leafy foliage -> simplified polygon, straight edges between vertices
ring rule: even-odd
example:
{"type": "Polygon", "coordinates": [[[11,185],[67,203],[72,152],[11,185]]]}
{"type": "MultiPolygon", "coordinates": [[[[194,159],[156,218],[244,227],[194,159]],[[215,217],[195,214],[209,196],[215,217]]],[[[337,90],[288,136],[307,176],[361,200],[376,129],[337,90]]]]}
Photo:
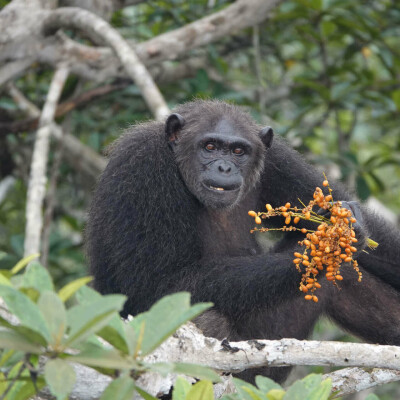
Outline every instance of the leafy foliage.
{"type": "Polygon", "coordinates": [[[0,294],[12,318],[17,318],[19,323],[12,323],[0,316],[0,344],[1,352],[0,367],[7,372],[2,390],[7,395],[7,399],[22,400],[33,394],[38,381],[40,388],[47,385],[53,395],[60,400],[65,399],[73,389],[76,378],[71,362],[89,366],[115,378],[117,371],[122,374],[120,378],[113,381],[104,393],[102,398],[128,398],[135,390],[146,396],[151,397],[135,385],[135,381],[126,371],[133,371],[138,375],[146,371],[153,371],[161,374],[176,373],[215,381],[219,380],[218,374],[205,367],[179,363],[161,363],[149,364],[144,362],[143,357],[154,350],[183,324],[209,307],[211,303],[201,303],[191,306],[189,293],[179,293],[165,297],[158,302],[148,311],[124,323],[118,315],[126,298],[122,295],[110,295],[102,296],[93,290],[83,285],[85,280],[80,279],[68,284],[57,293],[48,271],[37,262],[31,262],[22,275],[16,275],[33,257],[29,257],[16,265],[11,271],[0,272],[0,294]],[[38,356],[45,356],[44,374],[38,368],[38,356]],[[64,302],[76,293],[76,304],[69,306],[64,302]],[[27,380],[30,375],[33,380],[27,380]]]}

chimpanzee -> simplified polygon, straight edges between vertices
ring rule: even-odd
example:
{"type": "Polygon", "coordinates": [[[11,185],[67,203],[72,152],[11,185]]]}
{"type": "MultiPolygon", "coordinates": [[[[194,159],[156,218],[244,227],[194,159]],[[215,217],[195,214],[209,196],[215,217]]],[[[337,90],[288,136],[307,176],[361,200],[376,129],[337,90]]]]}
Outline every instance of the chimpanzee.
{"type": "MultiPolygon", "coordinates": [[[[400,234],[373,214],[352,201],[352,197],[337,184],[332,186],[334,198],[345,202],[359,218],[358,236],[359,240],[358,262],[363,270],[363,281],[358,283],[356,272],[350,267],[342,266],[343,280],[338,288],[326,281],[318,292],[319,303],[307,302],[299,290],[300,275],[293,263],[293,252],[299,249],[299,232],[290,232],[270,250],[265,250],[250,231],[254,226],[254,220],[247,215],[249,210],[263,211],[267,202],[275,208],[289,202],[300,207],[298,198],[308,202],[317,186],[321,186],[323,175],[311,166],[280,137],[273,138],[271,127],[261,128],[239,107],[216,101],[197,100],[180,106],[164,122],[150,122],[134,126],[112,146],[110,161],[99,182],[94,195],[87,228],[87,251],[96,288],[103,293],[122,293],[129,296],[122,314],[134,315],[147,309],[158,299],[167,294],[185,290],[191,293],[193,302],[212,301],[215,307],[195,320],[206,335],[230,340],[295,338],[302,339],[307,337],[320,315],[325,314],[344,328],[367,341],[400,345],[400,234]],[[379,243],[378,250],[363,252],[366,234],[379,243]]],[[[286,378],[289,368],[266,368],[253,373],[262,373],[280,381],[286,378]]],[[[284,225],[278,217],[265,221],[266,226],[284,225]]]]}

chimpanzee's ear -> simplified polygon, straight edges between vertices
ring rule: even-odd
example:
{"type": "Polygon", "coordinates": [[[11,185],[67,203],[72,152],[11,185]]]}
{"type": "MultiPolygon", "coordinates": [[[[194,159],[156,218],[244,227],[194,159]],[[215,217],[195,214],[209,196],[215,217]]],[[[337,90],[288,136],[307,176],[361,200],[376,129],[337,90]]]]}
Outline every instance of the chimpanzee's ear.
{"type": "Polygon", "coordinates": [[[259,135],[262,141],[267,149],[271,147],[273,139],[274,133],[273,129],[269,126],[265,126],[259,133],[259,135]]]}
{"type": "Polygon", "coordinates": [[[181,115],[177,113],[172,113],[167,119],[165,125],[165,131],[166,137],[170,144],[174,144],[177,139],[178,139],[177,135],[178,131],[182,129],[185,124],[185,120],[184,119],[181,115]]]}

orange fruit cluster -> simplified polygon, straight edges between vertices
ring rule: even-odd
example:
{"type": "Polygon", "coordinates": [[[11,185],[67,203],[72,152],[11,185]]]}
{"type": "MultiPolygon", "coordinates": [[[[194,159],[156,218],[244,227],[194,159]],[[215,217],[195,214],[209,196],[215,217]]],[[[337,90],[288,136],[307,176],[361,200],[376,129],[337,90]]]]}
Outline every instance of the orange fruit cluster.
{"type": "Polygon", "coordinates": [[[305,266],[305,272],[303,273],[299,289],[305,294],[305,299],[318,302],[318,298],[315,294],[316,289],[321,287],[318,278],[321,272],[324,271],[326,279],[334,284],[344,279],[339,270],[343,263],[351,263],[358,274],[358,281],[362,280],[362,274],[359,269],[357,261],[353,259],[353,255],[358,250],[354,246],[357,242],[355,232],[352,226],[356,221],[350,210],[343,207],[341,201],[333,202],[332,191],[326,179],[322,185],[328,188],[329,194],[325,196],[321,188],[317,187],[309,204],[303,208],[291,207],[290,203],[286,203],[285,206],[274,208],[269,204],[266,205],[267,212],[259,212],[249,211],[249,216],[253,217],[258,225],[262,223],[262,219],[280,215],[285,218],[285,225],[289,225],[292,221],[295,225],[302,219],[309,220],[318,223],[317,230],[312,230],[290,226],[284,226],[280,228],[254,228],[251,232],[259,231],[264,232],[271,230],[278,230],[287,231],[298,230],[307,235],[305,239],[298,243],[305,247],[303,253],[295,252],[293,261],[297,269],[302,272],[301,266],[305,266]],[[312,211],[314,206],[330,211],[329,218],[312,211]]]}
{"type": "MultiPolygon", "coordinates": [[[[321,287],[317,280],[318,274],[325,269],[325,276],[327,280],[335,283],[344,279],[340,273],[340,268],[343,262],[351,262],[359,277],[358,280],[361,281],[362,275],[358,267],[357,261],[353,259],[353,255],[357,250],[353,245],[357,240],[355,237],[354,230],[343,220],[347,217],[342,217],[339,213],[339,217],[332,217],[338,221],[331,225],[324,223],[320,224],[315,232],[311,233],[307,233],[307,238],[300,243],[306,247],[302,255],[297,252],[293,253],[296,258],[292,261],[296,264],[297,269],[301,272],[300,264],[303,264],[306,268],[300,284],[300,289],[305,293],[312,292],[304,297],[307,300],[313,300],[317,303],[318,299],[314,294],[315,290],[321,287]]],[[[335,208],[340,211],[344,209],[335,204],[335,208]]]]}

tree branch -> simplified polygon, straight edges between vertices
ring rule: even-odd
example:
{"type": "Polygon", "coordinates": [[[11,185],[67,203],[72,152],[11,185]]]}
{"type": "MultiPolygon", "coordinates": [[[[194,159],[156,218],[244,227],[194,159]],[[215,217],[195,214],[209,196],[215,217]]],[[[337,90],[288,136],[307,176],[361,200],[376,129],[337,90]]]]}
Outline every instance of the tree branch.
{"type": "MultiPolygon", "coordinates": [[[[28,114],[30,118],[23,120],[2,123],[0,121],[0,136],[9,134],[10,133],[16,133],[26,131],[31,131],[37,129],[39,122],[40,113],[36,106],[27,100],[15,86],[10,85],[8,89],[9,93],[13,98],[14,101],[18,104],[20,109],[24,111],[34,110],[36,109],[39,113],[33,113],[29,112],[28,114]]],[[[62,103],[58,104],[55,114],[55,118],[61,117],[68,113],[72,110],[92,100],[110,93],[114,91],[120,90],[128,86],[131,83],[127,81],[128,82],[105,85],[87,91],[62,103]]]]}
{"type": "Polygon", "coordinates": [[[323,378],[332,378],[332,387],[333,391],[339,391],[335,396],[335,398],[358,392],[380,385],[398,381],[400,380],[400,372],[392,370],[386,369],[375,368],[369,371],[359,368],[346,368],[324,375],[323,378]]]}
{"type": "Polygon", "coordinates": [[[26,98],[20,90],[11,82],[7,87],[7,89],[9,94],[17,105],[19,109],[23,111],[32,118],[36,119],[37,122],[36,129],[39,122],[40,112],[36,105],[26,98]]]}
{"type": "Polygon", "coordinates": [[[79,8],[59,8],[51,13],[45,20],[43,24],[44,31],[49,31],[63,27],[71,27],[79,29],[102,38],[115,52],[129,77],[131,77],[141,92],[147,104],[154,115],[159,120],[165,117],[170,111],[163,97],[150,74],[145,67],[136,54],[121,35],[104,20],[90,12],[79,8]]]}
{"type": "MultiPolygon", "coordinates": [[[[384,346],[367,344],[311,341],[301,341],[294,339],[268,340],[253,340],[237,342],[231,342],[232,351],[224,350],[219,339],[205,337],[192,323],[188,323],[179,329],[175,335],[167,340],[153,353],[145,358],[145,362],[189,362],[208,366],[222,373],[237,373],[246,369],[268,366],[309,365],[348,366],[361,366],[372,367],[377,366],[394,368],[398,371],[375,369],[369,372],[356,368],[347,368],[324,376],[332,378],[334,390],[340,390],[344,393],[349,393],[392,381],[400,380],[400,348],[395,346],[384,346]]],[[[168,393],[177,377],[171,374],[163,377],[153,373],[145,373],[138,378],[137,384],[154,396],[168,393]]],[[[85,367],[80,367],[76,388],[88,380],[85,377],[85,367]]],[[[90,393],[93,399],[100,394],[105,385],[96,385],[97,392],[90,393]]],[[[227,382],[217,385],[216,392],[223,394],[218,385],[227,386],[227,382]]]]}
{"type": "MultiPolygon", "coordinates": [[[[104,169],[107,163],[106,159],[89,147],[82,143],[72,135],[68,133],[63,134],[62,130],[58,126],[54,126],[51,133],[56,140],[60,140],[63,139],[63,145],[66,150],[63,154],[63,157],[68,161],[72,168],[84,174],[94,181],[104,169]]],[[[23,95],[18,89],[13,86],[8,86],[9,93],[22,110],[24,110],[33,118],[24,122],[29,122],[29,121],[37,127],[38,121],[37,116],[40,115],[40,110],[23,95]]],[[[82,99],[92,98],[93,92],[98,90],[97,93],[102,91],[101,88],[97,88],[92,91],[89,91],[74,99],[74,104],[84,100],[82,99]]],[[[60,105],[65,110],[69,108],[70,100],[60,105]]],[[[0,133],[2,133],[1,124],[0,125],[0,133]]],[[[27,126],[25,130],[30,130],[27,126]]],[[[9,133],[6,129],[5,133],[9,133]]]]}
{"type": "Polygon", "coordinates": [[[27,59],[9,62],[4,65],[0,68],[0,88],[7,83],[16,79],[24,74],[26,70],[30,67],[33,62],[33,59],[25,58],[27,59]]]}
{"type": "MultiPolygon", "coordinates": [[[[154,80],[160,84],[172,82],[189,77],[194,77],[198,69],[207,67],[207,56],[201,57],[195,57],[179,63],[171,62],[165,62],[161,65],[153,66],[150,71],[154,80]]],[[[58,105],[55,116],[57,118],[61,117],[73,110],[86,104],[97,98],[104,96],[115,91],[121,90],[133,83],[130,79],[124,80],[126,81],[99,86],[82,93],[79,96],[73,97],[58,105]]],[[[37,110],[37,114],[28,114],[30,118],[8,122],[0,122],[0,137],[7,135],[11,133],[28,132],[37,129],[40,113],[36,106],[28,101],[18,90],[18,97],[14,96],[14,91],[17,90],[13,85],[8,87],[8,91],[19,108],[24,111],[28,108],[32,106],[37,110]],[[25,98],[21,104],[21,96],[25,98]],[[29,102],[30,106],[25,102],[29,102]]],[[[221,81],[222,77],[216,80],[221,81]]]]}
{"type": "Polygon", "coordinates": [[[24,255],[27,256],[39,252],[40,248],[40,240],[43,221],[42,220],[42,206],[45,193],[46,175],[46,166],[48,157],[49,145],[49,139],[57,103],[60,96],[69,72],[68,68],[64,64],[57,69],[50,86],[46,101],[39,122],[40,127],[37,133],[32,157],[31,170],[28,187],[26,213],[26,221],[24,251],[24,255]]]}
{"type": "Polygon", "coordinates": [[[170,338],[168,342],[170,347],[167,351],[161,346],[159,353],[164,360],[178,359],[184,362],[196,362],[224,372],[237,373],[250,368],[256,368],[266,366],[308,365],[333,366],[350,366],[388,368],[400,371],[400,347],[394,346],[359,343],[326,342],[314,341],[302,341],[294,339],[268,340],[254,340],[230,343],[231,347],[239,350],[231,351],[222,351],[221,340],[206,338],[200,333],[194,334],[193,329],[185,328],[180,335],[179,342],[185,344],[179,348],[178,343],[175,351],[171,352],[175,338],[170,338]]]}
{"type": "MultiPolygon", "coordinates": [[[[67,38],[63,35],[58,35],[45,38],[41,35],[43,25],[46,20],[54,11],[43,10],[33,7],[22,6],[18,9],[10,7],[15,0],[0,12],[0,26],[4,26],[0,40],[0,61],[12,61],[30,59],[29,65],[24,66],[26,70],[33,61],[45,63],[55,66],[66,57],[71,61],[70,67],[72,73],[90,80],[101,82],[107,79],[119,77],[126,78],[127,74],[121,69],[121,64],[110,49],[103,47],[93,47],[79,44],[67,38]],[[15,18],[16,13],[19,17],[15,18]]],[[[220,11],[179,28],[139,44],[129,42],[142,62],[147,66],[158,64],[163,61],[175,59],[193,49],[216,41],[225,36],[230,36],[237,31],[257,24],[269,18],[273,11],[283,0],[238,0],[234,3],[220,11]]],[[[0,69],[0,83],[2,83],[2,75],[0,69]]]]}

